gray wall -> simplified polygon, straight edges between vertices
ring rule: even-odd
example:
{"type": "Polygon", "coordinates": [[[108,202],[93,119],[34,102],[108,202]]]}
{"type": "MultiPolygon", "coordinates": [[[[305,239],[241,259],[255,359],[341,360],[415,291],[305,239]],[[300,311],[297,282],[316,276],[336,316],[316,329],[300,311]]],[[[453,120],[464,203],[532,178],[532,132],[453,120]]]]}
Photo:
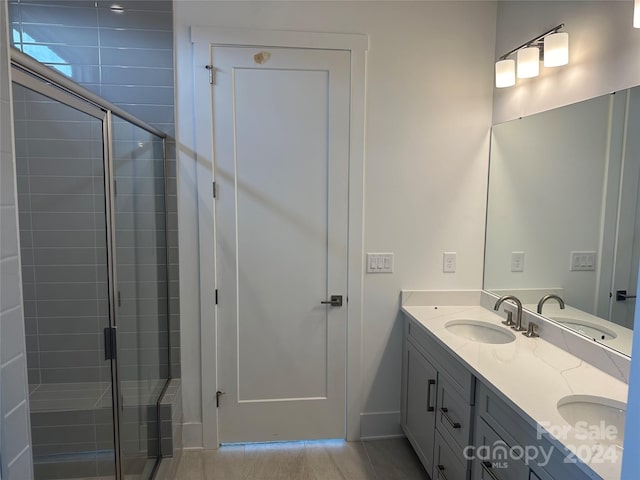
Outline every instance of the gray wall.
{"type": "Polygon", "coordinates": [[[6,28],[6,1],[0,3],[0,234],[0,376],[2,394],[0,399],[1,427],[1,475],[4,480],[27,480],[33,477],[31,459],[29,417],[27,394],[25,343],[18,247],[17,213],[12,136],[11,102],[8,63],[8,40],[6,28]]]}
{"type": "MultiPolygon", "coordinates": [[[[78,83],[173,137],[174,131],[173,17],[171,0],[135,0],[118,2],[125,12],[114,12],[110,8],[113,2],[86,0],[67,1],[59,0],[9,0],[9,16],[12,43],[18,48],[70,77],[78,83]]],[[[171,139],[168,143],[167,225],[168,239],[171,348],[171,373],[173,377],[180,377],[180,356],[177,211],[174,144],[171,139]]]]}

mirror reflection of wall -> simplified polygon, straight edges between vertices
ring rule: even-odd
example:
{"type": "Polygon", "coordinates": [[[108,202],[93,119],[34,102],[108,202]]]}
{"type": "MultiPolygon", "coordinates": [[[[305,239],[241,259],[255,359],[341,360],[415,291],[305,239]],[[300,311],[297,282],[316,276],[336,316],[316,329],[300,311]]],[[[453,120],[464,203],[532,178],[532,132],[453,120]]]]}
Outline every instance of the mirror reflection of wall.
{"type": "Polygon", "coordinates": [[[640,197],[638,193],[640,174],[640,122],[640,87],[607,95],[494,126],[492,132],[485,260],[484,288],[499,293],[513,292],[521,296],[527,308],[535,310],[539,298],[548,293],[556,293],[566,301],[567,308],[562,311],[554,300],[543,306],[543,314],[629,355],[634,311],[637,274],[632,266],[640,261],[640,197]],[[620,300],[617,290],[627,291],[626,300],[620,300]]]}

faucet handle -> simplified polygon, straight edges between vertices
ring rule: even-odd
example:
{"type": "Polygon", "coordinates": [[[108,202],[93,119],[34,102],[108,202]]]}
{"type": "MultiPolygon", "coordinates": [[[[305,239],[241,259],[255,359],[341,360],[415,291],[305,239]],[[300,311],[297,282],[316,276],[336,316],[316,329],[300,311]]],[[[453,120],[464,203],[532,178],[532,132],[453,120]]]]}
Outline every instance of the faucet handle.
{"type": "Polygon", "coordinates": [[[515,325],[515,323],[513,320],[513,312],[506,309],[505,308],[504,312],[507,313],[507,317],[505,321],[502,322],[502,325],[503,324],[510,327],[515,325]]]}
{"type": "Polygon", "coordinates": [[[529,322],[527,330],[528,331],[521,333],[525,336],[529,338],[535,338],[539,337],[539,334],[535,333],[538,328],[537,324],[533,322],[529,322]]]}

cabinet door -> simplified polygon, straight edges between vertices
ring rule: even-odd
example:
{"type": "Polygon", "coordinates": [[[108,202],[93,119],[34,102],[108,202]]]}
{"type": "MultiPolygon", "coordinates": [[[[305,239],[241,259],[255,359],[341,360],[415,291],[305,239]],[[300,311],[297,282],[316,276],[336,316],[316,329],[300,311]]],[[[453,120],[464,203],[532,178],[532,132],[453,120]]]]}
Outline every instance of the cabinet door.
{"type": "Polygon", "coordinates": [[[475,446],[473,453],[475,457],[473,461],[473,480],[529,480],[529,469],[523,461],[512,458],[509,454],[510,446],[494,430],[490,428],[482,418],[478,417],[476,425],[475,446]]]}
{"type": "Polygon", "coordinates": [[[437,370],[415,349],[411,343],[407,341],[405,353],[405,381],[406,397],[404,430],[426,469],[430,474],[433,470],[433,459],[435,424],[435,413],[437,386],[437,370]]]}

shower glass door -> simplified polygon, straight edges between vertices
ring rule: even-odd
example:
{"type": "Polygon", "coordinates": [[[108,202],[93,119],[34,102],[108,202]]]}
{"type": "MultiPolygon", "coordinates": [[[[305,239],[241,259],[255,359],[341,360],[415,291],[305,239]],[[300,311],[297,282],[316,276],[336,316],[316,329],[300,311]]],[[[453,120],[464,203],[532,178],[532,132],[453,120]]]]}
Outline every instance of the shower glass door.
{"type": "Polygon", "coordinates": [[[113,381],[112,361],[105,359],[103,332],[113,321],[113,310],[109,273],[109,204],[104,180],[109,176],[105,143],[106,112],[19,71],[13,70],[13,92],[18,198],[31,425],[35,479],[115,478],[117,445],[114,433],[113,381]]]}
{"type": "Polygon", "coordinates": [[[165,199],[164,140],[157,135],[21,69],[12,69],[20,238],[32,436],[35,480],[108,479],[146,480],[152,478],[162,451],[157,406],[169,378],[168,290],[165,199]]]}
{"type": "Polygon", "coordinates": [[[120,430],[123,474],[126,479],[150,479],[160,453],[160,440],[157,403],[169,376],[169,346],[167,269],[164,152],[163,139],[114,115],[111,117],[112,133],[112,161],[114,176],[114,208],[115,226],[114,231],[117,296],[118,368],[121,392],[120,430]]]}

